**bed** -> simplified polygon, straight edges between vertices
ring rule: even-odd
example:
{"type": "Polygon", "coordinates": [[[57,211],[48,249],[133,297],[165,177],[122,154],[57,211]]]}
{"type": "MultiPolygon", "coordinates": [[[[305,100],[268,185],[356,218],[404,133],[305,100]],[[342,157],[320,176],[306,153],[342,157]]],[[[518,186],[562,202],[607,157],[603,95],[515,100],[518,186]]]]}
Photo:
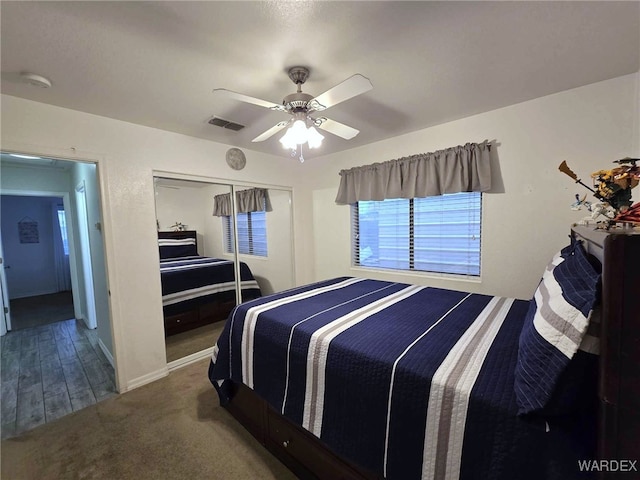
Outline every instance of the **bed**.
{"type": "MultiPolygon", "coordinates": [[[[166,337],[212,323],[225,320],[230,312],[236,304],[235,265],[233,261],[229,260],[199,256],[197,252],[197,231],[181,231],[177,232],[158,232],[158,238],[160,257],[160,270],[162,289],[163,310],[166,337]]],[[[259,286],[246,262],[239,263],[243,301],[258,298],[261,294],[259,286]]]]}
{"type": "Polygon", "coordinates": [[[350,277],[331,279],[243,303],[233,310],[216,345],[209,368],[209,376],[223,404],[255,437],[301,478],[403,479],[559,479],[607,477],[609,470],[638,472],[640,419],[637,399],[640,394],[640,325],[637,305],[632,305],[632,293],[640,291],[640,232],[631,230],[596,231],[588,227],[573,227],[570,244],[551,260],[532,299],[528,301],[350,277]],[[558,321],[571,323],[556,330],[558,321]]]}

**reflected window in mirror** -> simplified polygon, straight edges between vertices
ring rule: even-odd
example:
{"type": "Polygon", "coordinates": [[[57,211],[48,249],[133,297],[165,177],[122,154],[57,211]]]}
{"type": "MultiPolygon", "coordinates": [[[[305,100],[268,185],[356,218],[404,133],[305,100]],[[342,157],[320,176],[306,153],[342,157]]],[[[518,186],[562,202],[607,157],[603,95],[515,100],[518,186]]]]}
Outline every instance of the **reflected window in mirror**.
{"type": "MultiPolygon", "coordinates": [[[[267,241],[266,215],[263,210],[255,212],[239,213],[237,217],[238,241],[238,249],[240,254],[266,257],[268,252],[267,241]]],[[[224,235],[225,251],[228,253],[234,253],[235,247],[233,223],[230,216],[222,217],[224,235]]]]}

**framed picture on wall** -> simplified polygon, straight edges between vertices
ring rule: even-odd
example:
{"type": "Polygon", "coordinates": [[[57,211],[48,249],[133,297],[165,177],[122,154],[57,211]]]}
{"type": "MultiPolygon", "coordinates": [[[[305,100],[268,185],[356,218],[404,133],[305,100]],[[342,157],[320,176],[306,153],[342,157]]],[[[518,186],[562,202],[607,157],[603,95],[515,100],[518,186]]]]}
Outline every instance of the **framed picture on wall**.
{"type": "Polygon", "coordinates": [[[23,244],[26,243],[39,243],[39,239],[38,222],[28,217],[24,217],[23,219],[18,222],[19,241],[23,244]]]}

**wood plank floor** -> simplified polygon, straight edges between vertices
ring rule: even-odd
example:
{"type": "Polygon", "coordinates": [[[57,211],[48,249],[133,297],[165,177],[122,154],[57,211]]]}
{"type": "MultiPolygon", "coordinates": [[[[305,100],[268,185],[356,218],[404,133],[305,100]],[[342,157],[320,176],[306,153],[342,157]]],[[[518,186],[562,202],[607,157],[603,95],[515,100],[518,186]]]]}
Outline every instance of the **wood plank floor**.
{"type": "Polygon", "coordinates": [[[98,345],[97,331],[86,329],[83,322],[72,319],[50,324],[13,331],[1,337],[0,349],[1,355],[0,373],[1,383],[1,439],[13,437],[44,423],[49,422],[107,398],[116,394],[114,369],[98,345]]]}

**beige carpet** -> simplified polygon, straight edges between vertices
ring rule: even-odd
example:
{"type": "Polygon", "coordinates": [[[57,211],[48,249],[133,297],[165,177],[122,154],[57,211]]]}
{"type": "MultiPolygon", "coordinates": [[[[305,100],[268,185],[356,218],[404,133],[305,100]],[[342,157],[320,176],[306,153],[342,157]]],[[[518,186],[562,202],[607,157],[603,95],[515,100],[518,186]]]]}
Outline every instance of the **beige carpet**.
{"type": "Polygon", "coordinates": [[[165,338],[167,362],[171,362],[187,356],[213,347],[217,341],[225,325],[225,321],[221,321],[213,324],[206,325],[192,330],[169,336],[165,338]]]}
{"type": "Polygon", "coordinates": [[[1,476],[2,480],[91,479],[125,480],[132,479],[176,480],[221,479],[276,479],[280,480],[295,479],[294,475],[272,456],[219,405],[216,392],[207,378],[208,359],[174,371],[168,377],[94,405],[1,443],[1,476]]]}

